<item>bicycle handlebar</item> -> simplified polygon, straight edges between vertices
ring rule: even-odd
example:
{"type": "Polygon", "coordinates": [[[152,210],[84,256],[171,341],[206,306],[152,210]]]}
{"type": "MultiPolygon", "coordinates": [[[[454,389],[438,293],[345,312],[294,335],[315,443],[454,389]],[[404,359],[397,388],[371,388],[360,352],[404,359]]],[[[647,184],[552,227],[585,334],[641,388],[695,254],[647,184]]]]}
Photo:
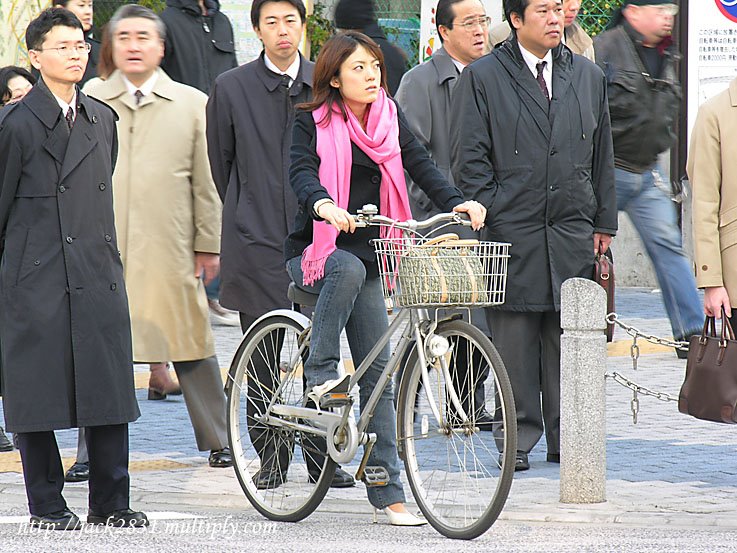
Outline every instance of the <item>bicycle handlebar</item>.
{"type": "Polygon", "coordinates": [[[378,214],[378,209],[375,205],[367,204],[353,216],[358,228],[364,228],[372,226],[391,226],[400,230],[415,231],[427,229],[443,223],[457,224],[470,227],[471,225],[470,217],[465,213],[451,212],[453,213],[441,213],[423,221],[418,221],[411,219],[404,222],[395,221],[395,220],[378,214]]]}

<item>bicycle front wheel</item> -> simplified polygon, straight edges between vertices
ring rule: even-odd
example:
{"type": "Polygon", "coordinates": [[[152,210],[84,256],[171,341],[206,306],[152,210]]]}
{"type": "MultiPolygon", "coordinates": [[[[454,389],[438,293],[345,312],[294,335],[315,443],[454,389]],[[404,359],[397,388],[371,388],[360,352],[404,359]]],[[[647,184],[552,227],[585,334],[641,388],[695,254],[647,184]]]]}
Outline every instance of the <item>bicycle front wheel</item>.
{"type": "Polygon", "coordinates": [[[517,438],[516,415],[510,382],[501,358],[490,340],[474,326],[459,320],[440,322],[435,334],[446,338],[451,348],[444,355],[428,360],[427,370],[430,382],[424,383],[416,345],[410,356],[400,387],[398,411],[398,446],[415,500],[430,524],[444,536],[457,539],[473,539],[488,530],[498,517],[505,503],[513,480],[517,438]]]}
{"type": "Polygon", "coordinates": [[[325,438],[305,430],[294,430],[277,423],[287,420],[309,426],[304,420],[271,412],[269,405],[300,407],[305,406],[305,384],[303,370],[309,351],[307,326],[292,318],[282,315],[274,315],[266,318],[249,331],[241,343],[230,369],[227,401],[228,433],[237,477],[248,500],[260,513],[271,520],[291,522],[302,520],[317,508],[327,492],[337,465],[326,453],[325,438]]]}

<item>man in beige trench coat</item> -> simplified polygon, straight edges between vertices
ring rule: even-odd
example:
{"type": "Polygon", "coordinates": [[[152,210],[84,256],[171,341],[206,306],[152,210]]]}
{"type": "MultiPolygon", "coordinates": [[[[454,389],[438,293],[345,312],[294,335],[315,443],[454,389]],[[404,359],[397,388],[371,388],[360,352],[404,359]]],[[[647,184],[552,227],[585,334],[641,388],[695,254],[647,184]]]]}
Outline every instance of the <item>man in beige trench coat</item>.
{"type": "Polygon", "coordinates": [[[705,289],[704,308],[706,314],[720,318],[723,306],[728,317],[731,317],[731,307],[737,308],[737,158],[734,153],[737,142],[737,78],[730,83],[728,89],[703,104],[699,110],[691,139],[687,170],[693,190],[693,229],[697,286],[705,289]]]}
{"type": "Polygon", "coordinates": [[[119,9],[109,23],[116,69],[107,81],[91,83],[87,90],[88,94],[110,105],[118,113],[119,157],[113,179],[114,204],[119,244],[130,302],[134,361],[153,364],[173,361],[193,426],[198,447],[202,451],[210,450],[209,466],[218,467],[231,466],[232,462],[227,443],[225,416],[225,397],[208,317],[208,307],[204,285],[218,274],[222,206],[210,173],[205,134],[205,111],[207,96],[196,89],[173,81],[159,67],[164,51],[165,28],[158,16],[148,9],[137,5],[126,5],[119,9]]]}

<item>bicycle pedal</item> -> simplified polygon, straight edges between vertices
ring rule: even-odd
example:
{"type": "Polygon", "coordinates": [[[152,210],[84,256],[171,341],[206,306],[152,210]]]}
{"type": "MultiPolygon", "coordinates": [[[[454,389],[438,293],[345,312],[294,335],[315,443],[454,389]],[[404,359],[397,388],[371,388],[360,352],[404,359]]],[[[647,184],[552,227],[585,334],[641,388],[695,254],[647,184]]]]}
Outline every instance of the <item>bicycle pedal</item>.
{"type": "Polygon", "coordinates": [[[364,468],[363,481],[367,487],[381,487],[389,485],[390,478],[386,468],[379,466],[367,466],[364,468]]]}
{"type": "Polygon", "coordinates": [[[336,392],[334,393],[327,393],[322,396],[319,401],[320,407],[325,409],[330,408],[341,407],[345,406],[350,405],[352,401],[350,395],[344,392],[336,392]]]}

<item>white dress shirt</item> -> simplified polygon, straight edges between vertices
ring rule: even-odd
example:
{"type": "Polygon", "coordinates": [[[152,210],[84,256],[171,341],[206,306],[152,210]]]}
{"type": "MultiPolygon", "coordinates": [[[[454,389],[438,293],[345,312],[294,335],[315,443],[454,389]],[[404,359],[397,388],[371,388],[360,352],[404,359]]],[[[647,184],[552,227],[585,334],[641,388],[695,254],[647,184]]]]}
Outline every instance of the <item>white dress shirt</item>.
{"type": "Polygon", "coordinates": [[[264,59],[266,67],[273,72],[280,75],[286,75],[290,77],[289,87],[291,87],[292,83],[296,80],[299,73],[300,65],[300,57],[301,56],[297,55],[294,62],[288,67],[286,71],[281,70],[269,59],[268,55],[264,54],[264,59]]]}
{"type": "Polygon", "coordinates": [[[75,88],[74,95],[72,99],[71,104],[67,104],[66,102],[54,94],[52,94],[56,100],[60,107],[62,111],[62,115],[65,117],[71,107],[73,115],[73,120],[77,119],[76,118],[77,112],[77,93],[75,88]]]}
{"type": "Polygon", "coordinates": [[[125,75],[121,75],[129,93],[133,98],[135,102],[136,99],[136,91],[139,89],[143,97],[145,97],[151,94],[156,83],[158,79],[158,71],[156,71],[139,87],[137,87],[128,80],[125,75]]]}
{"type": "Polygon", "coordinates": [[[523,58],[531,72],[532,72],[533,78],[537,79],[537,64],[541,62],[546,62],[545,68],[543,70],[543,77],[546,83],[549,96],[549,99],[552,99],[553,90],[552,87],[552,65],[553,61],[552,56],[552,52],[550,49],[544,58],[540,59],[536,56],[524,48],[521,43],[518,42],[523,58]]]}

